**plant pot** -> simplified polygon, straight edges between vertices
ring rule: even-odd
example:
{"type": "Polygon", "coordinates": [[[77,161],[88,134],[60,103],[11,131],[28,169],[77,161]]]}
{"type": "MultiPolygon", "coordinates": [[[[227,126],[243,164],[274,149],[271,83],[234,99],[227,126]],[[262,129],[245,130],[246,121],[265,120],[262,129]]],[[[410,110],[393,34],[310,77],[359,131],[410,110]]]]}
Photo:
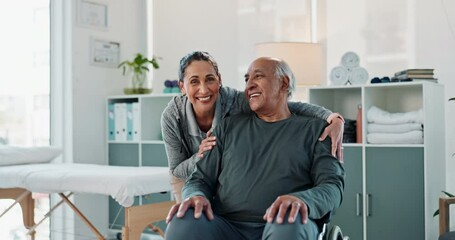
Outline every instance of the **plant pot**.
{"type": "Polygon", "coordinates": [[[151,88],[124,88],[124,94],[128,95],[137,94],[149,94],[153,91],[152,90],[151,88]]]}

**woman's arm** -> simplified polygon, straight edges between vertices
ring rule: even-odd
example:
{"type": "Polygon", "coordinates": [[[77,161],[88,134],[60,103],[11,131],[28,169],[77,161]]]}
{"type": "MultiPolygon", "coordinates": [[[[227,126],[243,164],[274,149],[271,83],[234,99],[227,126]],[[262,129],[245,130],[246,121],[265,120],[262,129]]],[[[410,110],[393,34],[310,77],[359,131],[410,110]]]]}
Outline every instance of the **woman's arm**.
{"type": "Polygon", "coordinates": [[[332,139],[332,144],[331,149],[332,155],[336,156],[342,163],[343,161],[342,143],[344,128],[344,121],[343,117],[339,114],[331,111],[321,106],[316,105],[308,103],[294,102],[288,102],[288,104],[290,111],[297,115],[313,117],[322,119],[327,121],[330,124],[324,130],[322,134],[319,139],[322,141],[328,136],[332,139]]]}
{"type": "Polygon", "coordinates": [[[321,106],[316,105],[314,104],[299,102],[288,102],[288,105],[291,112],[297,115],[302,116],[319,118],[325,120],[329,119],[328,118],[332,113],[333,112],[321,106]]]}
{"type": "Polygon", "coordinates": [[[170,113],[169,107],[165,109],[162,115],[161,122],[161,126],[163,138],[169,166],[171,174],[177,178],[185,180],[193,171],[196,163],[199,159],[196,155],[198,155],[189,153],[188,146],[185,146],[184,139],[181,126],[178,120],[170,113]]]}
{"type": "MultiPolygon", "coordinates": [[[[332,140],[332,154],[338,158],[343,163],[342,147],[342,143],[344,128],[344,120],[342,116],[327,109],[321,106],[308,103],[296,102],[288,102],[288,105],[291,112],[297,115],[302,116],[319,118],[327,121],[330,124],[325,129],[319,140],[323,141],[328,135],[332,140]]],[[[243,91],[239,91],[231,88],[224,87],[223,91],[225,92],[225,100],[230,114],[232,115],[240,113],[248,113],[251,111],[243,91]]]]}
{"type": "MultiPolygon", "coordinates": [[[[247,113],[251,112],[248,101],[245,96],[243,91],[241,91],[231,88],[227,87],[223,87],[223,91],[225,92],[224,96],[226,104],[229,109],[230,115],[241,113],[247,113]]],[[[297,115],[302,116],[319,118],[327,121],[331,115],[332,111],[320,106],[308,103],[296,102],[289,102],[288,105],[291,112],[297,115]]]]}

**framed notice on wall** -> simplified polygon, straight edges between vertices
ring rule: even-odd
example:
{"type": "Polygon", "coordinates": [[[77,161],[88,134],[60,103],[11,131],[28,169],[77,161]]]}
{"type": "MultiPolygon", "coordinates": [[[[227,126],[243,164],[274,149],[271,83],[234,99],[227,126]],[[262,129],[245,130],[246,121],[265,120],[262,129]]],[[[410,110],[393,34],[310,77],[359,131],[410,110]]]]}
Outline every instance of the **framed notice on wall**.
{"type": "Polygon", "coordinates": [[[96,66],[116,68],[119,65],[120,43],[116,42],[102,40],[91,38],[90,43],[90,63],[96,66]]]}
{"type": "Polygon", "coordinates": [[[78,1],[77,16],[77,22],[79,26],[93,28],[103,30],[108,30],[108,4],[93,1],[81,0],[78,1]]]}

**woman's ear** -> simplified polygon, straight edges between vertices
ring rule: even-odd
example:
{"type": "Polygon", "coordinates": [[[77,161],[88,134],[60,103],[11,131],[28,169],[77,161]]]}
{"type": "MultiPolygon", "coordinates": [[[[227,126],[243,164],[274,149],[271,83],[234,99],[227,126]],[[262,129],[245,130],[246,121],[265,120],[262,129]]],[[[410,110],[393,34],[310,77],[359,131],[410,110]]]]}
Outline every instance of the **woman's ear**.
{"type": "Polygon", "coordinates": [[[181,80],[178,81],[178,82],[180,90],[182,94],[182,95],[186,95],[186,93],[184,87],[184,82],[181,80]]]}
{"type": "Polygon", "coordinates": [[[219,82],[219,86],[221,89],[222,85],[222,81],[221,74],[218,74],[219,82]]]}

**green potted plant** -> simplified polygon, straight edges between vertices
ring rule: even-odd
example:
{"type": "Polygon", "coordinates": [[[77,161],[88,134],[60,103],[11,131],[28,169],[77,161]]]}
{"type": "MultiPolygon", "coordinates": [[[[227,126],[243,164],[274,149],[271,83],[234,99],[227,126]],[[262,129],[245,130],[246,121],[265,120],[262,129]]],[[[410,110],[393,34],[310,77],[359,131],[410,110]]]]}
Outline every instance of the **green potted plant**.
{"type": "Polygon", "coordinates": [[[151,60],[139,53],[138,52],[132,62],[127,60],[120,63],[117,68],[123,68],[123,75],[131,74],[131,80],[132,88],[125,88],[124,91],[125,94],[146,94],[151,92],[151,88],[146,88],[144,85],[146,81],[147,72],[149,72],[149,64],[155,69],[159,68],[158,60],[159,58],[154,55],[151,60]]]}

